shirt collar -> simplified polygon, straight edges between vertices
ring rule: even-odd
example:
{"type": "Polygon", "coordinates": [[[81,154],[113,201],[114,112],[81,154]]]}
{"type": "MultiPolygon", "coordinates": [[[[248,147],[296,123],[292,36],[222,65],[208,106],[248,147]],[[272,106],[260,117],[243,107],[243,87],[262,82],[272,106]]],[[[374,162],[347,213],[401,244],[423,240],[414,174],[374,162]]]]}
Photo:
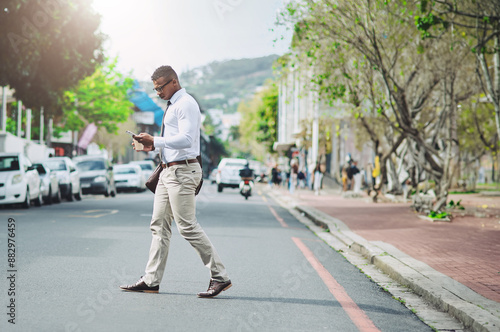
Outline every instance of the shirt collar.
{"type": "Polygon", "coordinates": [[[185,88],[183,88],[174,93],[170,100],[169,100],[171,104],[173,104],[182,96],[186,93],[186,92],[185,88]]]}

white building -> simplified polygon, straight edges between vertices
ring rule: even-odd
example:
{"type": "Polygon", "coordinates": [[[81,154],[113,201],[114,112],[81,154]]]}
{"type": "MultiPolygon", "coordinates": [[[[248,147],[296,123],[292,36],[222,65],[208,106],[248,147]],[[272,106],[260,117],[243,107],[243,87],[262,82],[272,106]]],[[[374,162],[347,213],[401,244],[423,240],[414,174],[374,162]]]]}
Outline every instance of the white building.
{"type": "Polygon", "coordinates": [[[373,156],[369,146],[361,151],[355,150],[354,134],[349,126],[349,122],[345,120],[349,118],[350,105],[338,100],[333,102],[333,106],[329,106],[329,102],[319,100],[319,97],[311,83],[312,70],[303,71],[295,70],[282,76],[279,82],[278,113],[278,140],[274,145],[274,149],[289,158],[292,152],[299,157],[300,166],[312,172],[318,161],[326,165],[326,171],[336,178],[340,177],[340,168],[344,163],[348,154],[360,162],[361,167],[370,162],[373,156]],[[327,137],[331,146],[331,152],[326,150],[326,144],[320,146],[320,137],[327,137]],[[324,132],[320,133],[320,126],[324,132]]]}

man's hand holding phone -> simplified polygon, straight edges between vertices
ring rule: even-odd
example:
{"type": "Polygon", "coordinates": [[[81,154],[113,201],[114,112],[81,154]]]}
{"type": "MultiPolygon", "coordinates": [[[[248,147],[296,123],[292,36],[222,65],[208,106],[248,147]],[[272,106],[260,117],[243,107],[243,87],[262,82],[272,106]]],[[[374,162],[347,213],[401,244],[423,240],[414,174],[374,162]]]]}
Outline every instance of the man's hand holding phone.
{"type": "Polygon", "coordinates": [[[133,140],[132,145],[133,145],[135,150],[138,151],[144,151],[148,152],[154,150],[154,137],[148,134],[144,133],[138,134],[138,135],[128,130],[126,132],[130,134],[132,136],[133,140]]]}

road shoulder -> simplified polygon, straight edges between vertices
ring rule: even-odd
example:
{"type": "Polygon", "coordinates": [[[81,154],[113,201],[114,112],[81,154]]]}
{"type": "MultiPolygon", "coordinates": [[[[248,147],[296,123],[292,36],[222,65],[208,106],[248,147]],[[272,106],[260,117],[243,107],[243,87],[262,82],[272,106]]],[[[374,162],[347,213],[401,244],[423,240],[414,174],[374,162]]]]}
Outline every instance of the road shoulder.
{"type": "Polygon", "coordinates": [[[415,312],[427,324],[439,331],[449,330],[462,331],[500,331],[500,304],[484,297],[445,275],[433,269],[426,264],[412,258],[389,244],[379,241],[370,242],[351,231],[342,221],[311,207],[298,204],[294,199],[288,196],[283,196],[276,192],[270,190],[266,193],[336,250],[342,252],[344,256],[358,267],[360,262],[363,266],[362,270],[369,275],[372,279],[415,312]],[[372,275],[378,269],[400,285],[396,285],[382,276],[377,276],[378,282],[372,275]],[[365,263],[353,254],[360,256],[370,264],[365,263]],[[451,317],[457,318],[459,323],[451,317]],[[439,311],[444,312],[440,316],[439,311]]]}

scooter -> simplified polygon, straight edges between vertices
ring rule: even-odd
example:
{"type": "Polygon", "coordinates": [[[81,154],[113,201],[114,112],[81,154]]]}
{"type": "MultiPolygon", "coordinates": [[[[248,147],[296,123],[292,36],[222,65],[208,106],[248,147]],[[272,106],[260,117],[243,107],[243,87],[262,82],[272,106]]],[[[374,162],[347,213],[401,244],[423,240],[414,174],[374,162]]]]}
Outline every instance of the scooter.
{"type": "Polygon", "coordinates": [[[241,195],[242,195],[245,197],[246,201],[250,195],[251,197],[251,193],[253,185],[253,178],[242,177],[241,181],[239,186],[241,195]]]}

